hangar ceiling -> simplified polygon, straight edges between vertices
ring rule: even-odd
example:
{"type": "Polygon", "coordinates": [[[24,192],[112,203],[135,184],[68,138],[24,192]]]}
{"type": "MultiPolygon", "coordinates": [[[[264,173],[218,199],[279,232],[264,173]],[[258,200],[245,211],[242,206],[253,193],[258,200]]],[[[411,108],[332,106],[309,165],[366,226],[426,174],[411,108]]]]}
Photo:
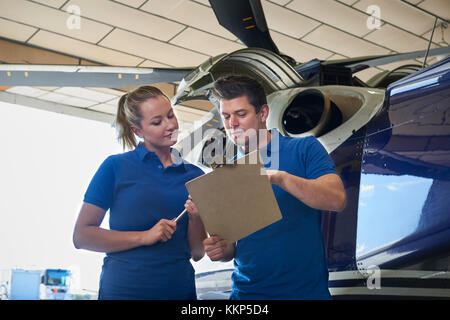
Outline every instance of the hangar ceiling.
{"type": "MultiPolygon", "coordinates": [[[[219,25],[207,0],[7,0],[0,0],[0,63],[16,63],[104,65],[138,67],[193,67],[218,54],[231,52],[245,47],[238,39],[219,25]]],[[[450,0],[274,0],[261,0],[272,38],[282,53],[289,55],[299,62],[306,62],[314,58],[329,60],[363,56],[407,52],[426,49],[436,17],[438,17],[431,48],[448,47],[450,40],[450,0]],[[379,12],[380,20],[379,25],[370,15],[379,12]]],[[[3,91],[15,97],[21,96],[110,115],[103,121],[110,121],[115,109],[118,98],[126,88],[110,89],[95,88],[3,87],[3,91]]],[[[191,102],[177,108],[178,116],[186,127],[212,107],[206,102],[191,102]]],[[[365,81],[381,70],[393,68],[403,63],[398,62],[362,71],[356,75],[365,81]]],[[[171,97],[176,89],[176,84],[157,84],[171,97]]],[[[437,61],[432,57],[429,62],[437,61]]]]}

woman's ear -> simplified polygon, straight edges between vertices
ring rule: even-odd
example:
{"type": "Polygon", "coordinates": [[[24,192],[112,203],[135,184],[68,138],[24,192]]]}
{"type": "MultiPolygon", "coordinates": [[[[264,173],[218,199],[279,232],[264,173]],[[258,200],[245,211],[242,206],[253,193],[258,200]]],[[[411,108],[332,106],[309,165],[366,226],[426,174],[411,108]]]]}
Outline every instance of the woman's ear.
{"type": "Polygon", "coordinates": [[[131,128],[131,129],[135,135],[136,135],[140,138],[143,138],[142,131],[141,129],[137,127],[132,125],[131,128]]]}

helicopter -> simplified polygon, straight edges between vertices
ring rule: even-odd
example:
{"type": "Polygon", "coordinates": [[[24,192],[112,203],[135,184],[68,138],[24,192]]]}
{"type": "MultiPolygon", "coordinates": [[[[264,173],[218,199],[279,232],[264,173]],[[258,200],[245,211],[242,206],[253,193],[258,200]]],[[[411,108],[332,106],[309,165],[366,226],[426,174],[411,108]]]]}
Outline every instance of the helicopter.
{"type": "MultiPolygon", "coordinates": [[[[329,287],[333,298],[450,298],[450,213],[448,209],[450,150],[450,134],[448,115],[450,104],[450,57],[427,68],[421,66],[405,65],[391,71],[382,73],[365,83],[352,75],[359,70],[398,58],[399,55],[370,57],[331,62],[312,61],[298,65],[292,58],[280,55],[268,32],[261,7],[254,1],[239,1],[229,6],[219,1],[210,1],[220,23],[250,47],[209,60],[183,78],[171,102],[175,103],[191,99],[210,98],[209,89],[216,78],[232,74],[240,74],[258,79],[264,86],[270,111],[266,127],[278,129],[281,134],[293,137],[315,136],[329,152],[346,187],[348,202],[346,207],[341,213],[323,212],[322,225],[329,271],[329,287]],[[260,29],[256,37],[237,27],[242,22],[231,18],[237,16],[232,11],[245,12],[238,16],[254,17],[260,29]]],[[[224,129],[216,108],[215,115],[205,123],[211,128],[224,129]]],[[[208,137],[205,146],[217,139],[227,139],[217,131],[216,136],[208,137]]],[[[204,148],[197,151],[196,161],[205,161],[204,148]]],[[[408,57],[423,56],[424,52],[407,53],[408,57]]],[[[448,54],[449,48],[439,48],[438,54],[448,54]]]]}
{"type": "MultiPolygon", "coordinates": [[[[347,192],[347,207],[340,213],[322,212],[322,227],[328,265],[330,292],[335,299],[355,298],[450,298],[450,214],[449,209],[450,179],[450,57],[424,68],[426,57],[423,65],[405,65],[388,72],[382,72],[365,83],[353,74],[362,70],[391,62],[435,55],[446,56],[450,54],[450,47],[430,49],[403,54],[382,55],[330,61],[314,60],[300,64],[290,57],[281,53],[270,36],[260,0],[209,1],[220,24],[238,37],[248,48],[210,58],[196,68],[169,69],[165,68],[122,68],[98,66],[86,66],[0,65],[0,85],[81,86],[101,86],[113,88],[160,82],[181,82],[171,101],[174,105],[191,100],[208,100],[216,105],[209,92],[215,80],[223,76],[238,74],[255,78],[261,83],[266,93],[270,111],[266,127],[278,129],[282,135],[294,137],[315,136],[330,154],[343,181],[347,192]]],[[[208,167],[204,154],[205,147],[217,140],[227,143],[222,121],[217,106],[191,130],[191,134],[176,144],[189,161],[208,167]]]]}

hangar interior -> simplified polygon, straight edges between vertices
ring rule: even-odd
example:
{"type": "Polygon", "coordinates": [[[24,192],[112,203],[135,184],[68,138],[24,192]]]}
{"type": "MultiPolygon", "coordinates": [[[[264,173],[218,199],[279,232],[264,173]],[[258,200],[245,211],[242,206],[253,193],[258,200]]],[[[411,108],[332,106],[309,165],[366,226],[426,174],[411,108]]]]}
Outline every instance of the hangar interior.
{"type": "MultiPolygon", "coordinates": [[[[148,70],[153,68],[170,69],[174,68],[193,69],[218,55],[231,53],[247,47],[238,38],[220,25],[208,0],[0,0],[0,65],[53,65],[57,71],[59,66],[99,66],[148,70]]],[[[293,58],[299,66],[314,59],[327,61],[395,54],[431,49],[448,48],[450,43],[450,5],[448,0],[261,0],[270,35],[281,53],[293,58]]],[[[34,108],[112,124],[119,99],[126,92],[134,88],[130,86],[105,87],[47,86],[29,86],[0,84],[0,102],[18,103],[34,108]]],[[[173,106],[182,131],[188,131],[215,107],[207,100],[190,100],[173,106]]],[[[381,73],[409,63],[422,68],[444,59],[444,55],[431,55],[426,58],[405,59],[365,69],[354,74],[364,83],[381,73]]],[[[341,108],[343,122],[347,121],[363,105],[351,93],[346,97],[329,90],[329,94],[341,108]]],[[[181,82],[152,83],[158,87],[170,98],[174,97],[181,82]]],[[[221,280],[213,285],[225,290],[229,286],[230,269],[224,269],[221,280]]],[[[206,290],[216,274],[204,273],[199,281],[199,289],[204,283],[206,290]]],[[[416,160],[420,156],[406,150],[403,155],[416,160]]],[[[440,124],[442,119],[436,117],[430,125],[440,124]]],[[[433,163],[434,154],[430,154],[429,162],[433,163]]],[[[329,141],[336,140],[334,136],[328,136],[329,141]]],[[[350,127],[347,137],[354,133],[350,127]]],[[[421,134],[415,127],[410,130],[421,134]]],[[[363,114],[368,118],[371,114],[363,114]]]]}
{"type": "MultiPolygon", "coordinates": [[[[211,57],[245,48],[241,41],[219,24],[210,5],[207,0],[97,0],[24,0],[10,1],[2,0],[0,4],[0,63],[16,64],[99,65],[150,68],[195,67],[211,57]]],[[[450,12],[447,0],[411,0],[407,1],[373,0],[322,0],[318,1],[298,0],[263,0],[262,4],[271,36],[281,52],[293,58],[299,63],[305,63],[313,59],[329,60],[426,50],[436,20],[436,26],[430,48],[448,47],[450,40],[450,29],[447,22],[450,18],[450,12]]],[[[118,97],[129,88],[29,87],[19,86],[5,86],[0,89],[8,94],[10,100],[15,95],[40,100],[36,105],[51,110],[104,121],[111,122],[116,109],[118,97]]],[[[182,129],[187,129],[213,107],[208,101],[191,101],[177,105],[175,109],[182,129]]],[[[395,62],[364,70],[355,75],[365,82],[382,70],[390,70],[407,63],[422,65],[423,59],[395,62]]],[[[175,93],[178,83],[159,83],[159,87],[170,97],[175,93]]],[[[435,62],[440,57],[428,57],[427,64],[435,62]]]]}

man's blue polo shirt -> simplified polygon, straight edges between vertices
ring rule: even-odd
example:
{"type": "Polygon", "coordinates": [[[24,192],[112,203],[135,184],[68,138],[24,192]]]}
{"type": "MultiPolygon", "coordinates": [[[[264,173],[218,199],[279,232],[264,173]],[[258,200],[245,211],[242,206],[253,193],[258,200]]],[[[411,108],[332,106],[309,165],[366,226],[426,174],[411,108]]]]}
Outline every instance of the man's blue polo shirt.
{"type": "MultiPolygon", "coordinates": [[[[276,185],[271,185],[283,217],[282,219],[238,241],[236,245],[236,251],[234,261],[235,270],[232,275],[232,288],[231,299],[330,299],[328,288],[328,274],[321,228],[321,212],[306,205],[293,196],[276,185]]],[[[325,149],[315,137],[298,138],[284,137],[275,130],[271,130],[272,138],[267,147],[260,150],[266,168],[285,171],[291,174],[308,179],[314,179],[329,173],[336,173],[334,165],[325,149]],[[278,145],[274,143],[278,138],[278,145]]]]}
{"type": "MultiPolygon", "coordinates": [[[[181,161],[166,168],[162,164],[154,152],[148,151],[141,142],[133,151],[111,156],[106,159],[95,174],[85,194],[84,201],[110,211],[109,217],[110,229],[120,231],[142,231],[150,229],[161,219],[173,219],[184,210],[184,205],[188,197],[188,192],[184,183],[203,174],[201,169],[191,164],[181,161]]],[[[177,224],[177,230],[168,242],[159,242],[150,246],[143,246],[121,252],[107,253],[104,262],[100,284],[100,298],[109,299],[195,299],[194,271],[189,260],[191,257],[187,239],[188,218],[186,214],[177,224]]]]}

